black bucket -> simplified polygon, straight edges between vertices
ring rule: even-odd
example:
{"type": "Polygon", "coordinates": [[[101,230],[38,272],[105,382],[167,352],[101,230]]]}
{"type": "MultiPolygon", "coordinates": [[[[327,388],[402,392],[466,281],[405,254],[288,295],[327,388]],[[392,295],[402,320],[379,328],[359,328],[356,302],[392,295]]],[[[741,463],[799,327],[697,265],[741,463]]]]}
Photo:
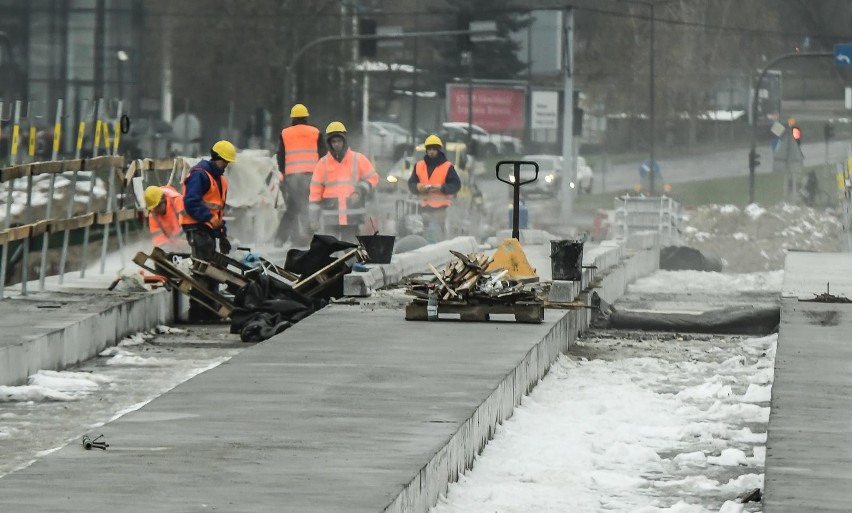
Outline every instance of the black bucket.
{"type": "Polygon", "coordinates": [[[395,236],[385,235],[367,235],[356,237],[367,253],[370,263],[381,264],[389,264],[391,261],[395,240],[395,236]]]}
{"type": "Polygon", "coordinates": [[[569,281],[580,281],[582,277],[582,265],[584,240],[555,240],[551,242],[551,254],[550,254],[552,273],[552,280],[569,281]]]}

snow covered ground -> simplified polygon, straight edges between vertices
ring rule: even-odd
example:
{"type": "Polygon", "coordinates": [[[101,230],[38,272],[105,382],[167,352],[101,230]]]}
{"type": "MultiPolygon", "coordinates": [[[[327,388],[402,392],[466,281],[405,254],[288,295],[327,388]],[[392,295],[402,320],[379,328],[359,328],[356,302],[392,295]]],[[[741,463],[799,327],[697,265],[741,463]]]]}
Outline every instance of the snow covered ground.
{"type": "MultiPolygon", "coordinates": [[[[777,335],[755,338],[668,334],[591,332],[579,340],[570,353],[558,359],[547,376],[498,431],[469,472],[453,485],[432,513],[594,512],[687,513],[759,511],[760,503],[738,504],[731,502],[745,492],[762,487],[766,436],[777,335]]],[[[782,281],[779,273],[732,274],[661,271],[630,286],[627,298],[680,295],[681,302],[704,301],[708,295],[733,298],[739,293],[777,295],[782,281]]]]}

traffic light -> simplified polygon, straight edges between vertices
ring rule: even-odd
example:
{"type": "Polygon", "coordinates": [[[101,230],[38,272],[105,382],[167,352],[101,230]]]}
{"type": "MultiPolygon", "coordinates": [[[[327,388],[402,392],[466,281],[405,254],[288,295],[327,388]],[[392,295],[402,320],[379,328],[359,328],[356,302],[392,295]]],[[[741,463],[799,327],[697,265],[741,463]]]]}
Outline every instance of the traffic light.
{"type": "Polygon", "coordinates": [[[749,152],[749,169],[756,169],[760,164],[760,154],[753,150],[749,152]]]}
{"type": "Polygon", "coordinates": [[[799,127],[795,125],[791,127],[791,133],[794,140],[800,145],[801,145],[802,132],[800,128],[799,127]]]}
{"type": "Polygon", "coordinates": [[[834,128],[832,124],[827,122],[824,126],[824,137],[826,141],[826,142],[834,138],[834,128]]]}

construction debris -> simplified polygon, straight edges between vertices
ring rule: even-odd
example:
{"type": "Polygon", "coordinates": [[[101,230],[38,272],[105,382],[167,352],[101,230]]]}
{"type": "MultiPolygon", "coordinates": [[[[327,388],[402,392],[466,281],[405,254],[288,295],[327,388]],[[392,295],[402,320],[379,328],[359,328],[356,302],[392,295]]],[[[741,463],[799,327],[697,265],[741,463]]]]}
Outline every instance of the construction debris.
{"type": "Polygon", "coordinates": [[[163,277],[168,288],[179,291],[220,318],[232,318],[231,332],[240,334],[243,341],[256,342],[271,337],[324,306],[329,298],[342,295],[342,277],[351,270],[352,264],[367,260],[364,250],[353,244],[343,242],[328,236],[315,235],[309,251],[292,250],[287,259],[295,269],[286,269],[254,254],[252,266],[216,252],[210,262],[188,257],[179,264],[160,248],[154,248],[149,255],[139,251],[133,261],[142,268],[163,277]],[[191,262],[190,266],[182,265],[186,260],[191,262]],[[220,291],[224,284],[225,293],[220,291]],[[339,252],[340,256],[332,257],[339,252]]]}
{"type": "Polygon", "coordinates": [[[492,258],[484,254],[474,253],[465,255],[455,251],[450,251],[456,258],[440,271],[430,264],[431,276],[412,279],[406,293],[417,297],[406,307],[406,320],[428,320],[427,308],[430,295],[437,297],[439,314],[444,313],[458,314],[462,320],[488,321],[491,314],[514,314],[516,321],[540,323],[543,319],[544,304],[538,297],[538,281],[537,276],[513,277],[510,270],[495,266],[492,258]]]}

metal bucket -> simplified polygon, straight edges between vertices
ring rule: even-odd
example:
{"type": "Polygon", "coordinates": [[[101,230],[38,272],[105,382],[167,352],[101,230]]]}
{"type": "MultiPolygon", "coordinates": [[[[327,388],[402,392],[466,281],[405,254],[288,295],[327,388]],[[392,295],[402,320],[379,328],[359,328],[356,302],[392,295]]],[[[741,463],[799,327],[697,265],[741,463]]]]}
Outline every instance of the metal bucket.
{"type": "Polygon", "coordinates": [[[387,235],[367,235],[356,237],[367,253],[370,263],[381,264],[389,264],[391,261],[395,240],[395,236],[387,235]]]}
{"type": "Polygon", "coordinates": [[[552,276],[552,280],[569,281],[580,281],[582,277],[582,264],[584,240],[553,240],[551,243],[551,255],[550,253],[552,276]]]}

